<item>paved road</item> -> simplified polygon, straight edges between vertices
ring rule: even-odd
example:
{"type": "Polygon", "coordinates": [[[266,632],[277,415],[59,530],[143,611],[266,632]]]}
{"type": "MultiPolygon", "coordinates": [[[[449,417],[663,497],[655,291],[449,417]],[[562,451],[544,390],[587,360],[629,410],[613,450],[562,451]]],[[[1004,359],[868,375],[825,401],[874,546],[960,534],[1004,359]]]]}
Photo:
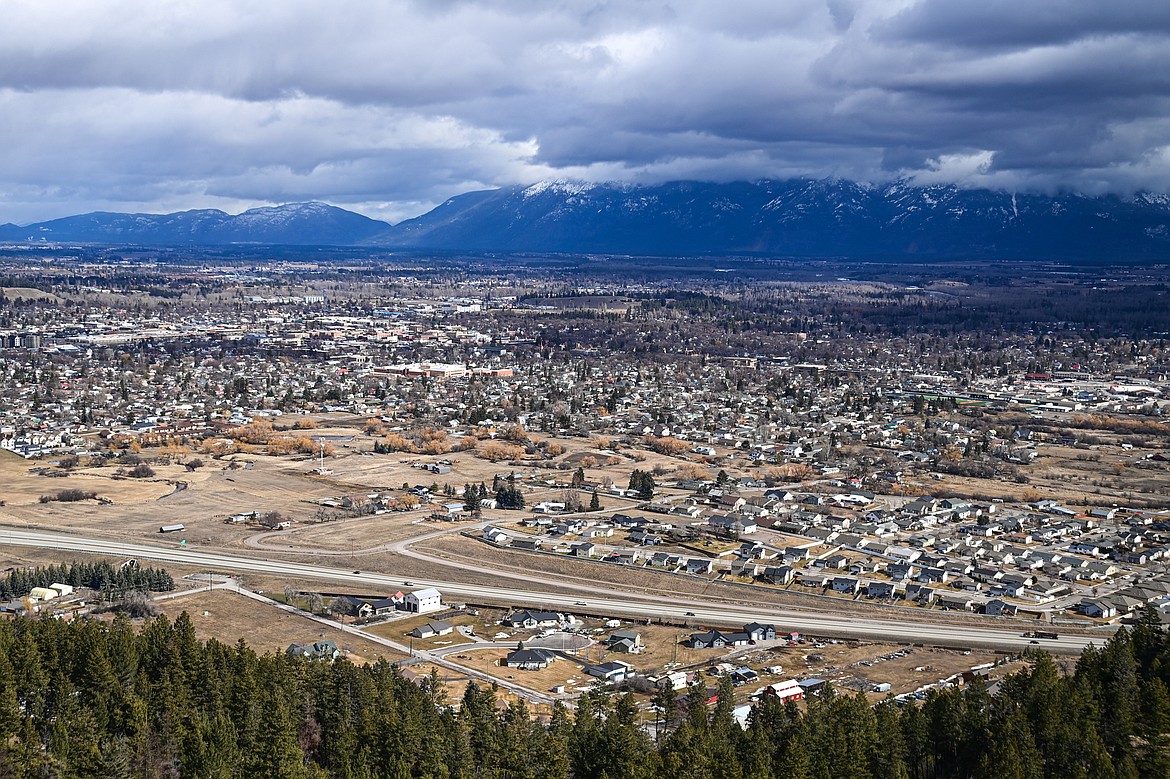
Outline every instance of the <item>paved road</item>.
{"type": "MultiPolygon", "coordinates": [[[[755,621],[777,624],[777,629],[819,635],[959,647],[978,647],[1010,651],[1027,648],[1031,642],[1017,631],[970,625],[941,624],[748,606],[679,598],[656,597],[600,587],[581,587],[582,595],[535,592],[528,588],[473,585],[421,578],[408,586],[402,578],[381,573],[357,572],[310,564],[251,558],[221,553],[139,543],[120,542],[45,532],[0,528],[0,545],[26,546],[179,563],[221,572],[248,572],[324,580],[372,590],[397,589],[403,586],[439,587],[448,599],[535,607],[572,612],[619,616],[635,620],[656,618],[699,625],[737,625],[755,621]]],[[[1039,646],[1055,653],[1076,654],[1092,643],[1101,643],[1106,639],[1064,635],[1055,640],[1039,639],[1039,646]]]]}

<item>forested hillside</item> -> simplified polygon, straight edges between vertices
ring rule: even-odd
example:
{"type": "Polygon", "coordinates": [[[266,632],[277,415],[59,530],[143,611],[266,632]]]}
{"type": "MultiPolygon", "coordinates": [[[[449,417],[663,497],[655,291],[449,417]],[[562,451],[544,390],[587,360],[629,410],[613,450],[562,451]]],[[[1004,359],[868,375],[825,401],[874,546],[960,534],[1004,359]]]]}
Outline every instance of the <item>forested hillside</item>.
{"type": "Polygon", "coordinates": [[[558,709],[547,727],[535,722],[523,705],[498,706],[493,690],[470,684],[456,712],[434,684],[415,685],[386,663],[366,667],[257,654],[241,644],[199,643],[185,614],[173,623],[158,617],[138,632],[124,616],[109,623],[17,620],[0,624],[0,777],[253,777],[342,777],[356,779],[379,777],[580,777],[810,778],[961,777],[1162,777],[1170,775],[1166,735],[1170,730],[1170,639],[1153,618],[1082,658],[1071,675],[1063,675],[1049,656],[1040,653],[1030,671],[1011,677],[993,698],[980,685],[934,692],[922,704],[869,706],[860,696],[832,695],[810,702],[806,714],[794,705],[761,703],[746,731],[733,723],[729,686],[711,707],[699,685],[677,700],[658,696],[672,727],[643,729],[630,696],[598,692],[584,697],[575,716],[558,709]]]}

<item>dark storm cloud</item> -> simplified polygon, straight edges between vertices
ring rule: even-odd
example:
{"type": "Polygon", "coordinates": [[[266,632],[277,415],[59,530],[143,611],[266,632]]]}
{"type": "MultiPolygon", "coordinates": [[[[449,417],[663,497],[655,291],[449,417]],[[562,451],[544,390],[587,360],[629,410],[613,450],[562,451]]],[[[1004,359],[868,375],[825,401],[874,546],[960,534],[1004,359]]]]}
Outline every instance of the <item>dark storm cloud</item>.
{"type": "Polygon", "coordinates": [[[650,2],[391,1],[211,0],[198,4],[139,0],[7,3],[0,31],[0,221],[25,221],[92,208],[157,210],[211,206],[237,210],[257,203],[320,198],[396,220],[461,191],[555,177],[652,181],[689,177],[720,179],[833,175],[875,181],[897,176],[1019,189],[1164,190],[1170,165],[1170,5],[1147,2],[1088,3],[1059,0],[785,0],[650,2]]]}

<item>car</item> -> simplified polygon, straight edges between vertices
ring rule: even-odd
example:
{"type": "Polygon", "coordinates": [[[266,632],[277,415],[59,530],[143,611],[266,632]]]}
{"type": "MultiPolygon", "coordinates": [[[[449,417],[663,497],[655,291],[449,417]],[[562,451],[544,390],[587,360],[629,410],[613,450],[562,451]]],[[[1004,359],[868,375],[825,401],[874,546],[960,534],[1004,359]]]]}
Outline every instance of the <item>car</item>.
{"type": "Polygon", "coordinates": [[[685,616],[691,617],[696,616],[694,612],[688,611],[685,614],[685,616]]]}
{"type": "Polygon", "coordinates": [[[576,604],[574,605],[581,606],[588,606],[587,602],[583,601],[578,601],[574,603],[576,604]]]}
{"type": "Polygon", "coordinates": [[[355,570],[354,569],[353,574],[361,574],[361,571],[359,570],[355,570]]]}
{"type": "Polygon", "coordinates": [[[1039,644],[1039,641],[1034,639],[1029,642],[1031,644],[1039,644]]]}
{"type": "Polygon", "coordinates": [[[411,581],[407,580],[408,581],[404,581],[404,586],[413,586],[415,582],[411,581]]]}

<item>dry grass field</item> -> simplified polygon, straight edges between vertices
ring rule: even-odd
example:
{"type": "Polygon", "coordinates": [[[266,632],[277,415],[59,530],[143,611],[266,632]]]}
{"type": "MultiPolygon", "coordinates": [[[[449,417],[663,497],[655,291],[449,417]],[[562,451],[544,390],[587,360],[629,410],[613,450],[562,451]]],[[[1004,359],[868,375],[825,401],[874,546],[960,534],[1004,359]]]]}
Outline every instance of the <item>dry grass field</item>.
{"type": "Polygon", "coordinates": [[[551,691],[554,687],[565,685],[567,693],[590,688],[594,680],[584,672],[584,664],[560,656],[545,669],[533,670],[509,669],[500,663],[512,649],[489,648],[480,648],[476,645],[469,645],[457,655],[450,656],[452,660],[485,673],[505,679],[509,679],[528,688],[541,691],[551,691]]]}
{"type": "MultiPolygon", "coordinates": [[[[421,662],[404,667],[403,672],[404,676],[417,682],[435,672],[443,687],[447,700],[457,708],[469,682],[473,681],[472,677],[447,668],[421,662]]],[[[520,700],[517,695],[500,687],[496,692],[497,706],[502,709],[509,704],[520,700]]],[[[552,714],[550,706],[526,702],[527,709],[532,716],[545,720],[552,714]]],[[[482,688],[486,683],[480,679],[474,679],[482,688]]],[[[525,683],[524,679],[516,679],[517,682],[525,683]]]]}
{"type": "Polygon", "coordinates": [[[1124,450],[1117,446],[1107,445],[1084,449],[1066,446],[1043,445],[1038,448],[1039,455],[1033,463],[1020,469],[1029,478],[1026,484],[1004,479],[981,479],[946,475],[940,480],[913,477],[907,480],[929,494],[995,498],[1011,502],[1049,498],[1074,506],[1109,506],[1116,504],[1140,507],[1146,505],[1161,507],[1170,505],[1170,468],[1162,464],[1134,462],[1149,452],[1138,450],[1124,450]]]}
{"type": "Polygon", "coordinates": [[[200,639],[214,638],[226,644],[233,644],[242,639],[257,652],[284,652],[290,643],[305,643],[326,639],[333,639],[339,648],[349,649],[349,659],[355,663],[373,662],[381,657],[391,661],[403,659],[404,655],[382,645],[262,603],[226,590],[210,590],[158,602],[164,613],[172,620],[184,611],[188,613],[200,639]]]}
{"type": "MultiPolygon", "coordinates": [[[[413,639],[407,634],[415,628],[437,620],[435,615],[428,614],[380,623],[363,628],[364,631],[399,643],[411,645],[419,649],[439,649],[458,644],[471,644],[472,640],[457,630],[448,634],[425,639],[413,639]]],[[[486,634],[490,627],[480,618],[467,613],[442,619],[456,626],[470,626],[480,635],[486,634]]]]}

